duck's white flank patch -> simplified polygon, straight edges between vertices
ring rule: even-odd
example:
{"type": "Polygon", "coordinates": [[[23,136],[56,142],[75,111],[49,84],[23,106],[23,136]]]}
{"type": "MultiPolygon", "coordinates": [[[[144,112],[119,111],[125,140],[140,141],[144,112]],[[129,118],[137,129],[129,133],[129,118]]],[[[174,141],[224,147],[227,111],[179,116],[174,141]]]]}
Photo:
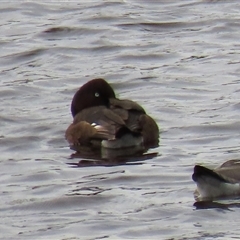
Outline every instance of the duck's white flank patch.
{"type": "Polygon", "coordinates": [[[217,179],[205,176],[205,177],[202,178],[198,180],[197,185],[197,189],[200,195],[199,194],[199,198],[213,198],[225,196],[236,195],[240,193],[240,187],[239,183],[234,183],[236,184],[223,182],[217,179]]]}

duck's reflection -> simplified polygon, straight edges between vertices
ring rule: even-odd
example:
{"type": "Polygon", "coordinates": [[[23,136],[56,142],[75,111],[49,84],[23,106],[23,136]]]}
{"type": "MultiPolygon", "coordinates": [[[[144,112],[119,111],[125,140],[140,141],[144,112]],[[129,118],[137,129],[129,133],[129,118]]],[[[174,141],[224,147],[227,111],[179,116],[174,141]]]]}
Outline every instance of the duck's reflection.
{"type": "Polygon", "coordinates": [[[71,155],[71,159],[77,159],[81,158],[80,162],[74,163],[68,163],[71,165],[75,167],[94,166],[111,166],[127,164],[142,164],[141,162],[145,160],[151,159],[157,156],[158,154],[157,152],[149,153],[147,153],[147,149],[142,146],[138,146],[129,148],[116,149],[98,148],[92,148],[84,146],[72,146],[71,149],[77,151],[71,155]]]}
{"type": "Polygon", "coordinates": [[[227,210],[231,211],[231,208],[240,208],[240,200],[239,198],[234,200],[224,202],[210,201],[212,200],[206,201],[198,201],[193,204],[193,205],[197,210],[202,209],[218,209],[227,210]]]}

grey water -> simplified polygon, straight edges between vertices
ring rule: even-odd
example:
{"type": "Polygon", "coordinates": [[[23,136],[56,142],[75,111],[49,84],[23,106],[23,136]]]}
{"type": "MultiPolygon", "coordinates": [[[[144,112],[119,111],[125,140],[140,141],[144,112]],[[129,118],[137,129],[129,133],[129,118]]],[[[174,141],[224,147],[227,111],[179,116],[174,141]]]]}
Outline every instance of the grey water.
{"type": "Polygon", "coordinates": [[[203,163],[207,166],[216,166],[229,159],[239,158],[240,98],[240,2],[219,0],[187,0],[177,1],[155,0],[148,1],[137,0],[93,1],[1,1],[0,6],[0,94],[1,98],[0,111],[0,188],[0,239],[166,239],[170,240],[191,239],[239,239],[240,235],[238,198],[229,208],[196,209],[193,195],[195,185],[191,178],[194,164],[203,163]],[[159,147],[150,151],[159,153],[156,157],[139,161],[135,164],[122,164],[109,167],[101,166],[75,168],[68,164],[80,160],[71,158],[73,152],[64,138],[64,131],[71,122],[70,105],[73,95],[82,84],[96,77],[103,77],[113,86],[119,98],[128,98],[140,103],[157,122],[161,130],[159,147]]]}

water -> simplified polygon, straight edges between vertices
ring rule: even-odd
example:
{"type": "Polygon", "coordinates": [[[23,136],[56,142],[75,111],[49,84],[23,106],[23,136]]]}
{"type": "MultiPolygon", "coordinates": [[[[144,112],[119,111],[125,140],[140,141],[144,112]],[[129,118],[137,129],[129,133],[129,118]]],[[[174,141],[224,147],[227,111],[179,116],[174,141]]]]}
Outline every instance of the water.
{"type": "Polygon", "coordinates": [[[239,157],[239,116],[240,66],[239,62],[240,44],[239,1],[206,0],[166,1],[115,0],[117,1],[45,2],[1,2],[0,7],[1,16],[0,23],[0,85],[1,103],[0,107],[1,193],[0,206],[1,214],[0,235],[1,239],[182,239],[228,239],[240,237],[238,199],[220,202],[229,208],[219,208],[195,210],[193,194],[195,185],[191,179],[194,163],[204,163],[208,166],[216,166],[229,159],[239,157]],[[161,129],[161,145],[155,150],[160,154],[156,157],[131,164],[108,167],[103,166],[75,168],[68,164],[80,160],[70,158],[72,152],[64,138],[64,132],[71,121],[70,105],[73,94],[83,84],[94,77],[102,77],[108,80],[121,98],[129,98],[140,103],[150,115],[154,117],[161,129]]]}

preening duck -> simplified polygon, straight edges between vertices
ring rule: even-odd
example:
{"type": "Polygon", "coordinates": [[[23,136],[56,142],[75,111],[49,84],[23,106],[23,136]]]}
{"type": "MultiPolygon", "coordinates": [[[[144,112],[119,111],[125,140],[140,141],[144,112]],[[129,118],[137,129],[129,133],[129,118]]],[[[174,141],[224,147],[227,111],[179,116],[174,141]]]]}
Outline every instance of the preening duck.
{"type": "Polygon", "coordinates": [[[135,146],[139,145],[143,145],[149,148],[158,146],[159,140],[159,129],[156,123],[145,111],[139,104],[131,100],[121,100],[116,97],[113,89],[104,79],[98,78],[90,81],[83,85],[75,94],[72,100],[71,109],[73,121],[67,129],[65,133],[65,136],[70,145],[89,145],[106,148],[116,149],[135,146]]]}

